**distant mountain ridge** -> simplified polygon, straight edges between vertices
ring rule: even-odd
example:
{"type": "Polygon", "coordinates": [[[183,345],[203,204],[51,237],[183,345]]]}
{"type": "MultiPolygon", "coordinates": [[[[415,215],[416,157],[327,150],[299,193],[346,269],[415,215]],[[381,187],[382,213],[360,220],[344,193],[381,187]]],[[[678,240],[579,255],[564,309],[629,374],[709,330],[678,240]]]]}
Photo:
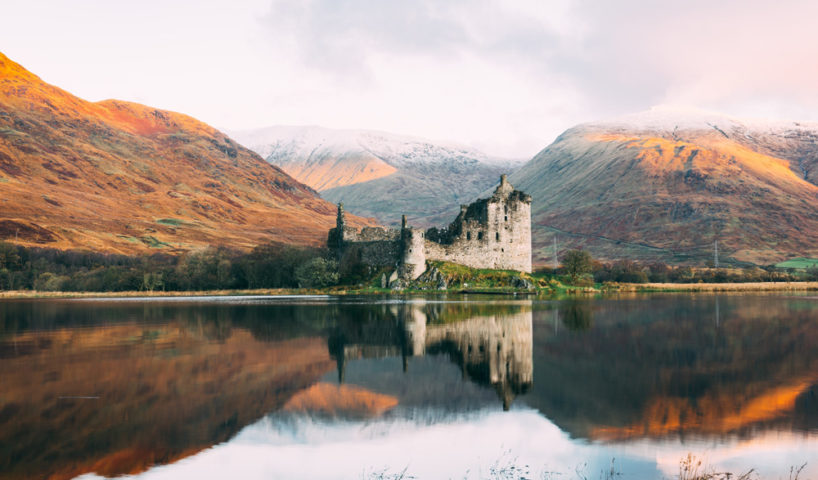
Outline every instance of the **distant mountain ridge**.
{"type": "Polygon", "coordinates": [[[718,240],[723,259],[762,264],[779,261],[791,255],[818,256],[818,188],[815,183],[818,165],[818,123],[745,121],[709,112],[661,108],[608,121],[582,124],[569,129],[510,177],[513,184],[533,196],[532,213],[535,259],[545,264],[552,256],[554,235],[562,248],[585,247],[597,256],[608,259],[627,258],[700,264],[713,256],[714,243],[718,240]]]}
{"type": "MultiPolygon", "coordinates": [[[[327,231],[335,222],[334,206],[318,197],[315,192],[208,125],[185,115],[118,100],[88,102],[46,83],[0,53],[0,240],[61,249],[81,249],[130,254],[156,251],[179,252],[210,245],[246,249],[268,241],[318,245],[325,241],[327,231]]],[[[355,218],[357,225],[372,224],[355,218]]]]}
{"type": "Polygon", "coordinates": [[[509,173],[523,162],[493,157],[464,146],[381,132],[361,130],[338,130],[319,127],[278,126],[255,130],[231,132],[234,138],[295,178],[318,190],[323,198],[333,202],[343,202],[348,210],[359,215],[374,217],[386,224],[397,224],[405,213],[411,222],[423,226],[449,222],[459,210],[459,205],[473,200],[484,190],[495,184],[502,173],[509,173]]]}

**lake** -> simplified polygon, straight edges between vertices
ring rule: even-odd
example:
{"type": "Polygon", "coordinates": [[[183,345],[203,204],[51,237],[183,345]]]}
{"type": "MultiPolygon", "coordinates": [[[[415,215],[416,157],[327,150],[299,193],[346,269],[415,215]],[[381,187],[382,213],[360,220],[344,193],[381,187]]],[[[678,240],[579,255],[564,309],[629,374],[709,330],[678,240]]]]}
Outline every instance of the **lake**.
{"type": "Polygon", "coordinates": [[[805,465],[798,478],[818,478],[818,298],[784,295],[655,295],[557,300],[504,296],[453,295],[429,297],[195,297],[166,299],[0,300],[0,478],[94,478],[127,475],[148,479],[409,478],[579,478],[678,478],[685,458],[701,471],[753,472],[760,478],[791,478],[791,469],[805,465]]]}

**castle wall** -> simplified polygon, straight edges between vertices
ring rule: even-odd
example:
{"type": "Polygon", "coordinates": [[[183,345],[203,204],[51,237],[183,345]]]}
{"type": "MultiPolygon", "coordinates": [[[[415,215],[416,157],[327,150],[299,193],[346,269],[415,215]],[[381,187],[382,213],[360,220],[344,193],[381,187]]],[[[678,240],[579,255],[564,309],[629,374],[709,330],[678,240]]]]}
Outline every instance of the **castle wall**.
{"type": "Polygon", "coordinates": [[[400,230],[375,227],[366,227],[359,231],[354,228],[345,226],[341,219],[338,226],[330,231],[327,244],[337,252],[339,262],[352,261],[359,262],[372,267],[395,267],[400,263],[402,251],[400,237],[400,230]]]}
{"type": "Polygon", "coordinates": [[[391,229],[380,227],[364,227],[360,232],[351,227],[343,227],[343,240],[346,242],[378,242],[383,241],[394,242],[400,240],[401,235],[401,231],[397,229],[391,229]]]}
{"type": "Polygon", "coordinates": [[[451,244],[443,244],[427,239],[425,243],[426,258],[430,260],[446,261],[460,264],[475,268],[505,269],[532,272],[531,245],[530,202],[505,199],[492,199],[484,204],[485,211],[479,212],[481,217],[485,218],[485,222],[464,218],[458,227],[459,233],[451,239],[451,244]]]}
{"type": "Polygon", "coordinates": [[[397,267],[400,262],[402,249],[401,250],[399,241],[372,241],[368,242],[355,242],[346,244],[344,248],[341,260],[350,259],[371,267],[397,267]]]}

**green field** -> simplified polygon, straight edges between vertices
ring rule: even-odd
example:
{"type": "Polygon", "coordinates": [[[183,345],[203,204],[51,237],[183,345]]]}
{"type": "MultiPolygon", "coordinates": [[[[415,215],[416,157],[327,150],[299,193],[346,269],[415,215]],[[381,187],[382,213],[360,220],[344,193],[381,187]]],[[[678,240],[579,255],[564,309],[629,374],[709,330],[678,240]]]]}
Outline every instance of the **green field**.
{"type": "Polygon", "coordinates": [[[793,258],[777,264],[776,263],[776,267],[780,268],[784,268],[805,269],[814,266],[818,266],[818,258],[793,258]]]}

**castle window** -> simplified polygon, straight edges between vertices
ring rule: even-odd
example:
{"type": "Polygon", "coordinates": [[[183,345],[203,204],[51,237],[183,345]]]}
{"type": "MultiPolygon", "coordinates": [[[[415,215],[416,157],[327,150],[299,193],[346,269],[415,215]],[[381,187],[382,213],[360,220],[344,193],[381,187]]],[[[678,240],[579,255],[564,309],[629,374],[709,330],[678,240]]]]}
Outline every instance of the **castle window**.
{"type": "Polygon", "coordinates": [[[466,238],[468,239],[466,240],[471,240],[471,232],[467,232],[466,238]]]}
{"type": "Polygon", "coordinates": [[[500,241],[500,236],[499,232],[496,232],[495,237],[496,235],[496,241],[500,241]]]}
{"type": "Polygon", "coordinates": [[[483,232],[478,232],[478,240],[482,240],[483,238],[483,232]]]}
{"type": "Polygon", "coordinates": [[[508,221],[508,217],[506,214],[504,217],[504,221],[508,221]]]}

